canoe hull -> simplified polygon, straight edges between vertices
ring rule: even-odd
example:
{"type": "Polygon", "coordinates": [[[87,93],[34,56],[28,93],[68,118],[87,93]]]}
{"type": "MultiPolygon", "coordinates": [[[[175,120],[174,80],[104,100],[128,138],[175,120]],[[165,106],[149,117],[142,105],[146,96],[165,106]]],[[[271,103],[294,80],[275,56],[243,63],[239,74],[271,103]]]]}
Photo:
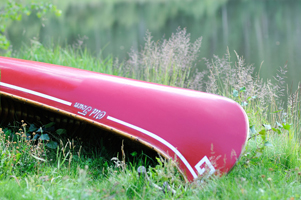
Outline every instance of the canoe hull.
{"type": "Polygon", "coordinates": [[[92,72],[73,68],[43,63],[0,57],[1,78],[0,91],[3,95],[33,104],[37,107],[46,108],[55,113],[61,113],[69,117],[84,121],[127,138],[137,141],[150,148],[155,150],[165,157],[177,160],[178,167],[188,180],[192,180],[205,173],[227,173],[236,163],[244,147],[248,134],[248,119],[243,109],[235,102],[229,99],[215,95],[186,89],[172,87],[92,72]]]}

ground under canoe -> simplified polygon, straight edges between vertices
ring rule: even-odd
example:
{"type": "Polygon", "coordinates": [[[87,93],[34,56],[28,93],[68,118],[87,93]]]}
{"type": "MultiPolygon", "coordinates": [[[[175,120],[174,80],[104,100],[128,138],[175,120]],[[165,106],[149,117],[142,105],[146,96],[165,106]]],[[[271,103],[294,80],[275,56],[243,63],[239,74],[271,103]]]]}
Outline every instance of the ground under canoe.
{"type": "Polygon", "coordinates": [[[1,98],[7,101],[1,101],[0,117],[2,121],[29,117],[30,110],[24,111],[27,104],[42,110],[47,110],[57,114],[61,114],[69,119],[74,119],[86,122],[124,138],[137,142],[157,152],[166,158],[176,159],[177,166],[186,179],[191,181],[202,175],[217,173],[224,174],[231,170],[239,158],[244,148],[248,134],[248,118],[240,105],[230,99],[215,95],[186,89],[166,86],[83,70],[67,67],[31,61],[0,57],[1,80],[0,85],[1,98]],[[15,106],[9,106],[10,101],[22,102],[15,106]]]}

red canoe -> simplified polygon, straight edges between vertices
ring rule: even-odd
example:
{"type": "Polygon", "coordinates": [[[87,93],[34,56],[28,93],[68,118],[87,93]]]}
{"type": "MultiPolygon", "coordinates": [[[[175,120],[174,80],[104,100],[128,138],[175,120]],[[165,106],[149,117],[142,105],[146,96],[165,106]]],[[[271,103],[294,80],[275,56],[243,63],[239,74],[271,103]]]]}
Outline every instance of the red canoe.
{"type": "MultiPolygon", "coordinates": [[[[0,57],[1,79],[0,86],[1,98],[22,101],[21,106],[28,104],[40,109],[45,109],[54,113],[59,113],[69,118],[80,120],[111,132],[125,138],[138,142],[147,147],[154,150],[166,158],[176,159],[178,166],[184,177],[191,181],[199,176],[216,173],[224,174],[231,170],[237,161],[246,143],[248,132],[248,118],[240,105],[227,98],[211,94],[185,89],[166,86],[93,72],[67,67],[31,61],[0,57]]],[[[2,105],[1,117],[8,116],[9,112],[18,112],[8,110],[2,105]]]]}

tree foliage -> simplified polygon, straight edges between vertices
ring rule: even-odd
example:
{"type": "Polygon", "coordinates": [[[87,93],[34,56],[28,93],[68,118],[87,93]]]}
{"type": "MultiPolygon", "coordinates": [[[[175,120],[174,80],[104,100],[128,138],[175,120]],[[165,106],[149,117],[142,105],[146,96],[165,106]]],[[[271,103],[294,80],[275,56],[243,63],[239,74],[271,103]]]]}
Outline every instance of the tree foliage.
{"type": "Polygon", "coordinates": [[[22,16],[25,15],[29,16],[33,13],[39,18],[40,18],[45,15],[49,12],[53,13],[57,16],[61,16],[61,11],[54,5],[50,3],[42,3],[44,2],[36,3],[31,3],[24,5],[15,1],[11,0],[7,0],[7,1],[4,6],[0,9],[0,49],[4,50],[8,50],[10,46],[10,42],[6,34],[7,25],[12,21],[18,21],[22,20],[22,16]]]}

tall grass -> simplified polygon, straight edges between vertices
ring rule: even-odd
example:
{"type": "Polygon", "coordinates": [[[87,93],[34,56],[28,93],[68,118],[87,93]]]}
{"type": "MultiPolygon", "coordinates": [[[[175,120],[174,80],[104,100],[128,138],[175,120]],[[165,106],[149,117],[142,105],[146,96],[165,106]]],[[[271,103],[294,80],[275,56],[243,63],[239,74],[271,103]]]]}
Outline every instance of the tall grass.
{"type": "Polygon", "coordinates": [[[215,56],[211,59],[204,59],[202,70],[199,69],[198,54],[200,50],[202,37],[192,43],[190,40],[190,34],[187,34],[185,29],[178,29],[176,33],[172,34],[170,38],[155,42],[149,32],[146,33],[145,44],[143,48],[138,52],[132,51],[129,55],[129,59],[124,63],[122,67],[124,71],[123,75],[132,78],[168,85],[187,88],[225,96],[239,102],[245,109],[250,119],[251,125],[257,125],[256,129],[261,129],[261,124],[268,124],[277,129],[278,124],[293,124],[291,132],[300,138],[301,134],[300,125],[301,86],[294,92],[288,90],[285,84],[287,66],[280,67],[273,80],[263,80],[260,75],[255,73],[255,67],[252,65],[245,64],[244,59],[235,52],[231,55],[229,51],[222,57],[215,56]],[[235,91],[239,92],[236,96],[235,91]]]}
{"type": "MultiPolygon", "coordinates": [[[[57,47],[47,49],[34,40],[31,47],[25,47],[19,52],[14,52],[13,57],[74,67],[174,86],[181,87],[222,95],[237,101],[245,110],[249,118],[250,126],[250,137],[245,151],[234,169],[227,176],[219,177],[212,177],[202,182],[185,183],[170,163],[158,159],[158,165],[154,167],[147,167],[148,180],[138,175],[136,163],[120,164],[119,160],[110,161],[100,158],[98,153],[88,157],[84,152],[79,156],[78,151],[72,153],[73,157],[60,165],[66,156],[62,149],[53,155],[50,151],[45,158],[40,153],[38,157],[48,161],[43,162],[32,156],[29,150],[24,156],[30,164],[35,161],[40,162],[41,167],[35,167],[25,173],[21,166],[15,158],[17,151],[7,139],[0,141],[0,149],[2,153],[0,170],[4,174],[1,181],[0,198],[57,199],[93,199],[97,198],[108,199],[160,199],[164,198],[201,199],[301,199],[301,153],[300,142],[301,132],[300,128],[301,84],[296,91],[291,91],[285,84],[286,66],[279,68],[279,72],[273,80],[263,80],[252,65],[245,64],[243,58],[236,53],[227,52],[223,57],[214,56],[210,59],[206,59],[199,64],[197,54],[201,49],[201,38],[192,43],[185,29],[179,29],[169,38],[157,42],[153,41],[150,33],[146,34],[144,47],[138,52],[133,51],[129,53],[129,58],[121,63],[111,57],[105,58],[91,56],[87,50],[71,47],[64,49],[57,47]],[[176,193],[159,190],[154,184],[163,188],[166,180],[176,193]],[[14,165],[13,169],[7,164],[2,164],[9,162],[14,165]],[[12,193],[14,188],[18,188],[19,193],[12,193]],[[196,64],[203,66],[203,70],[198,69],[196,64]]],[[[20,143],[27,145],[26,140],[20,143]]]]}
{"type": "Polygon", "coordinates": [[[128,70],[128,75],[132,78],[168,85],[180,87],[189,87],[191,83],[191,74],[196,68],[196,59],[198,58],[198,54],[200,50],[202,37],[198,39],[193,43],[190,42],[190,35],[186,33],[186,29],[178,29],[176,33],[171,35],[170,39],[166,39],[156,42],[152,40],[151,32],[147,32],[145,38],[145,44],[143,48],[140,52],[131,51],[130,56],[124,67],[128,70]]]}
{"type": "Polygon", "coordinates": [[[98,72],[103,73],[115,75],[122,75],[121,70],[122,65],[118,64],[119,65],[114,65],[114,61],[112,55],[105,58],[102,57],[101,52],[95,57],[90,54],[87,49],[82,49],[79,45],[68,46],[64,49],[59,46],[57,46],[50,48],[45,48],[42,44],[35,40],[32,40],[30,47],[24,45],[19,51],[12,53],[12,57],[48,63],[66,66],[98,72]]]}

